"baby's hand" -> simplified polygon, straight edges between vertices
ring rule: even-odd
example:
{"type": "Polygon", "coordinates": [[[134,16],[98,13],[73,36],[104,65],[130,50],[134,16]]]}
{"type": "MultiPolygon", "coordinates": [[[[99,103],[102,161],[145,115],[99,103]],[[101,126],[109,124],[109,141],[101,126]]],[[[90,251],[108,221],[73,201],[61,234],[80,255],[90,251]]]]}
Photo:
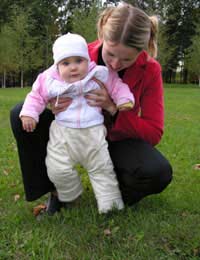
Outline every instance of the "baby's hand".
{"type": "Polygon", "coordinates": [[[33,132],[35,128],[37,123],[36,120],[31,117],[27,116],[22,116],[21,118],[23,129],[28,132],[33,132]]]}

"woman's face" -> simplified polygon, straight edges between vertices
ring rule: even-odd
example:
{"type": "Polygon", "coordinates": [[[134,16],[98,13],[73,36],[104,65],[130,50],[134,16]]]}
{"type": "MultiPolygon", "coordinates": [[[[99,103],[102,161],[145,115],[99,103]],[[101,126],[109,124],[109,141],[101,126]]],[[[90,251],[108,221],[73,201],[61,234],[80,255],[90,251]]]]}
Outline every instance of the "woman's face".
{"type": "Polygon", "coordinates": [[[118,43],[114,43],[110,41],[105,41],[104,39],[103,44],[102,53],[102,57],[107,67],[117,72],[129,67],[134,63],[137,58],[139,54],[139,52],[136,48],[126,47],[125,45],[118,43]]]}

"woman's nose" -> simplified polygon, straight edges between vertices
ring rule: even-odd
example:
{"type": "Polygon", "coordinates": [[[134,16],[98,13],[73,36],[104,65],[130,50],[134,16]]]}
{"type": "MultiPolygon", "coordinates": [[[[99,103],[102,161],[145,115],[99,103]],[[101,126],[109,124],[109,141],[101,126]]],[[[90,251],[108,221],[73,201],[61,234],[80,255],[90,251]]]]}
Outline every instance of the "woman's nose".
{"type": "Polygon", "coordinates": [[[114,60],[111,62],[111,66],[113,70],[118,70],[120,68],[121,64],[119,60],[114,60]]]}

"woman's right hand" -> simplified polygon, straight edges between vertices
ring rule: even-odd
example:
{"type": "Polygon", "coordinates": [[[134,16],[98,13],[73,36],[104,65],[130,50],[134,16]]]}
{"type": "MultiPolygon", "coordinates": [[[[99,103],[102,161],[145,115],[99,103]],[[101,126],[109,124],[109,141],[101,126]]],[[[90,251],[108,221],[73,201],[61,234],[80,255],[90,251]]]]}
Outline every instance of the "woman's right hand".
{"type": "Polygon", "coordinates": [[[100,86],[100,89],[96,89],[89,92],[88,93],[85,97],[87,99],[87,103],[91,106],[98,106],[107,111],[112,115],[114,115],[117,111],[116,105],[113,102],[108,93],[106,86],[99,80],[95,78],[92,79],[100,86]]]}
{"type": "Polygon", "coordinates": [[[51,109],[53,113],[53,114],[57,115],[58,113],[63,111],[67,109],[72,102],[72,98],[68,97],[65,97],[59,96],[59,99],[57,105],[55,105],[56,103],[56,98],[53,98],[49,101],[51,109]]]}

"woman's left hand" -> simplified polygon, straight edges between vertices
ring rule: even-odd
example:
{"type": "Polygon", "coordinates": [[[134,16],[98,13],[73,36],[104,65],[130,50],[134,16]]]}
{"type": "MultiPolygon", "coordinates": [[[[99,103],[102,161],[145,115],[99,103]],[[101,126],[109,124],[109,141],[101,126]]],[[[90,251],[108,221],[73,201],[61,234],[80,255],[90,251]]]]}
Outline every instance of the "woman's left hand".
{"type": "Polygon", "coordinates": [[[56,98],[53,98],[49,100],[51,111],[52,109],[53,114],[57,115],[59,113],[67,109],[72,102],[72,99],[69,97],[64,97],[60,96],[59,99],[57,106],[56,103],[56,98]]]}
{"type": "Polygon", "coordinates": [[[114,114],[118,111],[117,110],[116,106],[111,99],[106,88],[103,83],[99,80],[95,78],[92,79],[100,86],[100,89],[96,89],[89,92],[85,97],[87,99],[87,103],[91,106],[98,106],[107,111],[113,115],[114,114]]]}

